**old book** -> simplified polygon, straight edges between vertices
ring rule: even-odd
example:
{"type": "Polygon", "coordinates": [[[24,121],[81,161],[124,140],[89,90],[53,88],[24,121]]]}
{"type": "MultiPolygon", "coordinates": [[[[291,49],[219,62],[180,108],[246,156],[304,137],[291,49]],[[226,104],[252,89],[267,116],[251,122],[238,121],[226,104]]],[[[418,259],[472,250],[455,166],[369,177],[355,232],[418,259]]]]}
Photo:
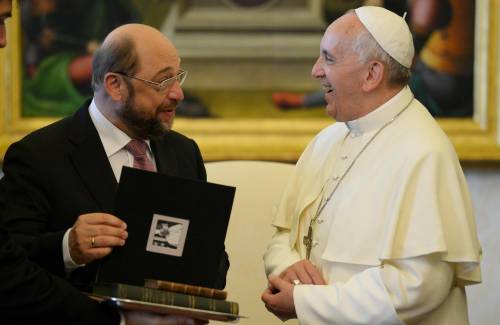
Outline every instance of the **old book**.
{"type": "Polygon", "coordinates": [[[223,300],[227,299],[227,292],[225,291],[213,288],[198,286],[180,283],[168,281],[157,280],[149,279],[145,279],[144,286],[148,288],[156,289],[187,294],[191,295],[223,300]]]}
{"type": "Polygon", "coordinates": [[[92,294],[102,296],[146,302],[150,303],[175,306],[216,312],[238,316],[239,312],[239,305],[235,302],[190,295],[162,290],[117,283],[119,284],[94,284],[92,288],[92,294]]]}

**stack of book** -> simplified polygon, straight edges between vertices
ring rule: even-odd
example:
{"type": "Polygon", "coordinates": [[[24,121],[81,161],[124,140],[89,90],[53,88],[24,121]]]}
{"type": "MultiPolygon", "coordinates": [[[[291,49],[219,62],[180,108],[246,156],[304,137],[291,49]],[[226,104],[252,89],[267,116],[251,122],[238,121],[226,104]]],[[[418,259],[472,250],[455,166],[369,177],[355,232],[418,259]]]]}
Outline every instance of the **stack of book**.
{"type": "Polygon", "coordinates": [[[106,300],[110,303],[124,309],[133,309],[140,310],[162,314],[175,314],[184,315],[200,319],[226,321],[235,321],[239,319],[239,305],[235,302],[227,301],[227,292],[216,289],[159,280],[145,280],[144,287],[119,283],[111,284],[94,284],[92,290],[92,295],[106,300]]]}

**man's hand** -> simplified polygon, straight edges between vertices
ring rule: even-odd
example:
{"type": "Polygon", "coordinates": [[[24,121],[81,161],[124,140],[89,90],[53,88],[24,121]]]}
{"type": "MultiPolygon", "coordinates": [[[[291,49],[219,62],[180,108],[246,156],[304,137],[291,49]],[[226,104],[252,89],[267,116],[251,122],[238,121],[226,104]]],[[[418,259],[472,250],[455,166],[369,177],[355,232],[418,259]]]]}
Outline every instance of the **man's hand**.
{"type": "Polygon", "coordinates": [[[325,280],[323,279],[322,275],[318,269],[311,262],[307,260],[302,260],[297,262],[286,269],[278,276],[285,281],[292,284],[298,281],[302,284],[309,284],[322,285],[326,284],[325,280]]]}
{"type": "Polygon", "coordinates": [[[199,325],[208,324],[208,321],[195,319],[184,316],[170,315],[159,315],[147,313],[130,311],[124,311],[125,321],[125,325],[171,325],[199,325]]]}
{"type": "Polygon", "coordinates": [[[293,318],[297,318],[294,304],[293,295],[294,286],[288,282],[274,275],[270,275],[268,279],[269,280],[268,287],[263,293],[261,297],[262,301],[264,302],[267,309],[283,321],[293,318]]]}
{"type": "Polygon", "coordinates": [[[78,264],[85,264],[101,258],[111,253],[114,246],[123,246],[128,235],[125,223],[113,215],[102,213],[91,213],[80,215],[70,231],[69,236],[69,247],[71,258],[78,264]]]}

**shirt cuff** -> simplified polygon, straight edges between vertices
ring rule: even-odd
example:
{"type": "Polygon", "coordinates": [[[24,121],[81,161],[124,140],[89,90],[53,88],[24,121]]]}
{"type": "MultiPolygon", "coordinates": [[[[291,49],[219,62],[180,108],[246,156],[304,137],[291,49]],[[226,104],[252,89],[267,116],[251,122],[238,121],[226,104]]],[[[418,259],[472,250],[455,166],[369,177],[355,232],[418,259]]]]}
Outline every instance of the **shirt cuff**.
{"type": "Polygon", "coordinates": [[[69,233],[71,229],[70,227],[65,233],[63,239],[62,243],[63,257],[65,268],[66,274],[70,274],[71,272],[80,267],[85,266],[85,264],[77,264],[71,257],[69,247],[69,233]]]}

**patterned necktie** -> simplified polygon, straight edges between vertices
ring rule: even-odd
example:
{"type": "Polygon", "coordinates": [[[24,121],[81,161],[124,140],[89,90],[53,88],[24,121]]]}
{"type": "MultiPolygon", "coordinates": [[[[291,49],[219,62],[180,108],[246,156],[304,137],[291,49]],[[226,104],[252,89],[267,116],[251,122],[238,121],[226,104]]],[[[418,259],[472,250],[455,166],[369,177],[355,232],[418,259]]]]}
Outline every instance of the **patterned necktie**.
{"type": "Polygon", "coordinates": [[[136,168],[154,172],[157,171],[153,163],[147,154],[147,145],[145,141],[136,139],[132,139],[124,148],[132,154],[134,158],[133,167],[136,168]]]}

